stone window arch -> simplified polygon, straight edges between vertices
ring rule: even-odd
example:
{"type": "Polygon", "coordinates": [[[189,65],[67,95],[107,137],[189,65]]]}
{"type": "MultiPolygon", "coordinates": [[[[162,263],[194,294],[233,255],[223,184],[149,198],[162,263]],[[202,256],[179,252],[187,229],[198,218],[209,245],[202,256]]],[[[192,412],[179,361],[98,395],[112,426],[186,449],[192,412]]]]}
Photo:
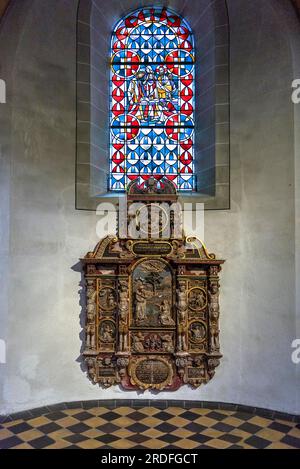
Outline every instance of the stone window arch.
{"type": "MultiPolygon", "coordinates": [[[[160,8],[169,7],[189,24],[194,34],[197,59],[195,63],[195,117],[194,170],[195,180],[194,191],[182,192],[182,201],[187,202],[197,202],[204,203],[206,209],[226,209],[230,208],[229,158],[229,30],[226,0],[217,0],[210,2],[202,0],[191,0],[184,2],[175,0],[171,2],[165,1],[155,2],[160,8]]],[[[110,40],[114,25],[131,11],[140,8],[140,1],[80,0],[78,8],[77,31],[77,133],[76,182],[76,209],[94,210],[102,200],[118,203],[119,192],[111,190],[110,181],[110,49],[110,40]]],[[[151,7],[153,2],[144,1],[145,7],[151,7]]]]}

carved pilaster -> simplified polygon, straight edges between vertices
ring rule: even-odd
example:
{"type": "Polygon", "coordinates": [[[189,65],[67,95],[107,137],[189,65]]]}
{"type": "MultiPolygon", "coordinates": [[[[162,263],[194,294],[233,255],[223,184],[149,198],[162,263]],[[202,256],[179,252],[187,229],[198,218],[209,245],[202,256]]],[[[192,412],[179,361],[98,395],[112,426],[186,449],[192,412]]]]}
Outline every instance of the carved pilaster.
{"type": "MultiPolygon", "coordinates": [[[[211,353],[219,352],[220,348],[219,339],[219,303],[219,284],[217,270],[210,267],[210,271],[209,286],[208,294],[209,300],[209,321],[210,325],[209,330],[209,349],[211,353]],[[213,273],[213,275],[210,274],[213,273]]],[[[218,267],[217,265],[212,267],[218,267]]]]}
{"type": "Polygon", "coordinates": [[[97,296],[95,285],[95,280],[89,279],[87,280],[86,301],[87,301],[86,308],[86,323],[85,330],[86,334],[85,349],[85,354],[96,354],[96,294],[97,296]]]}
{"type": "Polygon", "coordinates": [[[176,293],[177,297],[176,307],[177,311],[178,335],[177,340],[177,352],[186,352],[187,350],[187,305],[187,298],[186,285],[186,281],[182,280],[179,280],[177,289],[176,293]]]}
{"type": "Polygon", "coordinates": [[[118,294],[119,298],[118,309],[118,352],[127,352],[129,347],[129,339],[128,335],[129,329],[128,330],[129,318],[129,299],[128,280],[127,278],[119,279],[118,286],[118,294]]]}

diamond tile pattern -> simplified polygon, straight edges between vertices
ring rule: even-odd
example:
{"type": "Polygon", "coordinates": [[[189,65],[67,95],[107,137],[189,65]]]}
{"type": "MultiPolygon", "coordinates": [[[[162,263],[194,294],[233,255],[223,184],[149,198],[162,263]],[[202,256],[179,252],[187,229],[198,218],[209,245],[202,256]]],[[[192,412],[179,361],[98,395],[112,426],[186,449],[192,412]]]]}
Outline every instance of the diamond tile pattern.
{"type": "Polygon", "coordinates": [[[96,407],[86,410],[73,408],[55,412],[46,413],[39,417],[26,417],[0,424],[0,449],[73,449],[77,448],[88,449],[98,448],[125,449],[133,448],[154,449],[199,449],[203,448],[232,449],[238,448],[267,449],[300,449],[300,427],[298,423],[273,418],[261,417],[243,412],[197,408],[186,409],[178,407],[169,407],[163,410],[155,407],[142,407],[137,410],[130,407],[121,406],[113,410],[103,407],[96,407]]]}

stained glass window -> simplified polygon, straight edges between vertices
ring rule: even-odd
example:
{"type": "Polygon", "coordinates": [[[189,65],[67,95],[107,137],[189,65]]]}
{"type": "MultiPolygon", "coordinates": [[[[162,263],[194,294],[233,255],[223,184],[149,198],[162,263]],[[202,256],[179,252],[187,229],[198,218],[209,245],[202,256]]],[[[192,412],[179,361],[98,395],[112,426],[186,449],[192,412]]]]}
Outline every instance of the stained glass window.
{"type": "Polygon", "coordinates": [[[110,121],[110,190],[124,191],[131,180],[139,179],[141,184],[152,176],[159,180],[164,176],[173,181],[179,191],[192,191],[194,187],[194,65],[195,62],[193,34],[187,22],[169,10],[155,7],[139,9],[119,21],[113,32],[111,46],[111,98],[110,121]]]}

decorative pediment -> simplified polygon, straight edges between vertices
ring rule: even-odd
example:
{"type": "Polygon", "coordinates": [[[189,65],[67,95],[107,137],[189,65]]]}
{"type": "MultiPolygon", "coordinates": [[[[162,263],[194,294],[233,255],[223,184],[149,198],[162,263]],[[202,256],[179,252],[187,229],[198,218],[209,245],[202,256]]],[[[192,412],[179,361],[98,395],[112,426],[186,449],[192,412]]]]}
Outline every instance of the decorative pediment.
{"type": "Polygon", "coordinates": [[[88,252],[84,259],[86,261],[90,259],[93,260],[99,259],[100,260],[132,258],[132,259],[145,256],[162,255],[168,258],[176,260],[191,260],[196,259],[206,261],[211,261],[215,260],[215,254],[208,253],[207,249],[203,242],[194,236],[188,236],[183,239],[155,240],[152,241],[141,239],[142,240],[120,239],[114,236],[107,236],[96,245],[94,251],[88,252]]]}

